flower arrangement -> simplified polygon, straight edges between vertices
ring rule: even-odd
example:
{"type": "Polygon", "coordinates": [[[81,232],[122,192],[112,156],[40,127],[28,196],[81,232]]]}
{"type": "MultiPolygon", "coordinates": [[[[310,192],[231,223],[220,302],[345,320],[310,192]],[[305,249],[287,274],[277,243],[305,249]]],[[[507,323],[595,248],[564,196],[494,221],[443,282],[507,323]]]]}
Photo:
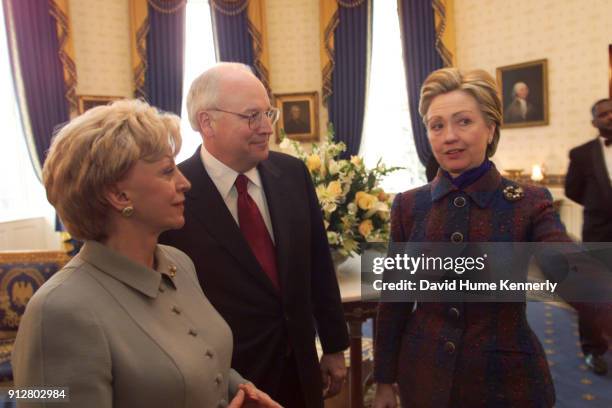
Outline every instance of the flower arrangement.
{"type": "Polygon", "coordinates": [[[333,141],[333,128],[330,124],[327,140],[322,143],[312,145],[312,150],[309,154],[299,143],[292,141],[281,132],[281,149],[304,161],[310,173],[322,211],[328,240],[333,253],[338,260],[361,253],[363,243],[386,243],[389,239],[389,226],[391,197],[379,185],[380,179],[387,174],[400,169],[400,167],[387,167],[379,161],[374,169],[366,169],[360,156],[351,156],[349,160],[338,158],[346,149],[345,143],[333,141]]]}

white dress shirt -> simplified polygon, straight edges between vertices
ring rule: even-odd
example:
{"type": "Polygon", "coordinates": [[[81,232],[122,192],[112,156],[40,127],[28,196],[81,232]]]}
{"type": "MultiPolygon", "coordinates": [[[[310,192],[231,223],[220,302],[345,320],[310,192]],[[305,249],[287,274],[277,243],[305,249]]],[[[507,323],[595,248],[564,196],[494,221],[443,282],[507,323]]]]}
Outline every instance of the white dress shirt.
{"type": "MultiPolygon", "coordinates": [[[[206,150],[204,144],[202,144],[200,154],[205,170],[211,178],[218,190],[232,216],[239,226],[237,202],[238,197],[238,193],[234,184],[237,177],[240,174],[223,163],[206,150]]],[[[269,211],[266,198],[260,176],[256,167],[242,174],[248,178],[248,192],[256,204],[263,218],[271,238],[274,243],[275,241],[269,211]]]]}
{"type": "Polygon", "coordinates": [[[519,98],[518,98],[520,109],[522,119],[525,120],[527,115],[527,103],[525,99],[519,98]]]}
{"type": "Polygon", "coordinates": [[[603,154],[604,160],[607,170],[608,175],[611,183],[612,183],[612,145],[608,146],[605,145],[605,138],[600,136],[599,139],[603,154]]]}

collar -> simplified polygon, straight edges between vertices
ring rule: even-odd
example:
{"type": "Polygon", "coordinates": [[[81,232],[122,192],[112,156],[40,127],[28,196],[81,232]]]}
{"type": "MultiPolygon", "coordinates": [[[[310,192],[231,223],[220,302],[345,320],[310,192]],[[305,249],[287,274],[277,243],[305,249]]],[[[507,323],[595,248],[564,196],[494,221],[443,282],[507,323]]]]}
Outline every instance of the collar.
{"type": "Polygon", "coordinates": [[[104,245],[96,241],[86,241],[78,254],[78,256],[102,272],[131,287],[151,298],[156,298],[162,277],[164,275],[172,269],[176,270],[159,245],[155,249],[155,258],[157,262],[157,267],[155,270],[135,262],[104,245]]]}
{"type": "Polygon", "coordinates": [[[599,135],[598,139],[599,139],[601,146],[605,149],[611,147],[612,139],[612,137],[608,138],[601,135],[599,135]]]}
{"type": "Polygon", "coordinates": [[[486,157],[485,160],[477,167],[468,170],[464,172],[455,178],[454,178],[446,171],[443,172],[444,176],[451,180],[451,183],[460,189],[463,189],[470,185],[482,177],[492,166],[492,162],[486,157]]]}
{"type": "Polygon", "coordinates": [[[444,171],[440,169],[431,184],[431,196],[432,202],[439,201],[451,192],[458,191],[463,191],[481,208],[485,208],[489,205],[500,185],[501,181],[501,175],[493,163],[490,169],[477,180],[465,188],[461,189],[452,184],[451,180],[444,175],[444,171]]]}
{"type": "MultiPolygon", "coordinates": [[[[202,162],[206,171],[216,186],[221,196],[225,200],[229,194],[239,173],[223,163],[215,157],[205,148],[204,144],[201,145],[200,155],[202,162]]],[[[256,185],[257,187],[262,188],[262,184],[261,179],[256,166],[243,174],[248,178],[250,182],[256,185]]]]}

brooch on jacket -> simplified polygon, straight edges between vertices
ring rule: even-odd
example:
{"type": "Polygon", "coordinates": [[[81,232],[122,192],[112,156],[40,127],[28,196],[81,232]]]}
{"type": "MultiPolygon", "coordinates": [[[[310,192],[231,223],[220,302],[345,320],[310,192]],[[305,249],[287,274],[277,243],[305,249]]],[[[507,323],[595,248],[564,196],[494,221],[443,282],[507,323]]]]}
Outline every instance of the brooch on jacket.
{"type": "Polygon", "coordinates": [[[515,202],[521,200],[524,196],[524,192],[523,188],[519,186],[509,185],[503,189],[503,192],[505,199],[511,202],[515,202]]]}

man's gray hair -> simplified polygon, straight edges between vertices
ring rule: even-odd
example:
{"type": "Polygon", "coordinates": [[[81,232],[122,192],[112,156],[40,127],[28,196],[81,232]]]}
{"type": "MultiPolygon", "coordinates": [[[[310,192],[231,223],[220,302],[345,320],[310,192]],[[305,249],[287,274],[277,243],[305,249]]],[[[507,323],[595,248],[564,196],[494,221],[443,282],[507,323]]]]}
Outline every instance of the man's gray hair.
{"type": "Polygon", "coordinates": [[[516,82],[513,87],[512,96],[513,98],[516,97],[518,89],[520,86],[524,86],[528,88],[527,84],[525,82],[519,81],[521,82],[516,82]]]}
{"type": "Polygon", "coordinates": [[[217,108],[219,86],[221,78],[230,71],[243,71],[248,73],[254,75],[253,70],[247,65],[241,63],[231,62],[223,62],[215,65],[198,76],[192,83],[188,93],[186,102],[189,120],[192,128],[199,133],[200,130],[197,116],[200,111],[213,108],[217,108]]]}

